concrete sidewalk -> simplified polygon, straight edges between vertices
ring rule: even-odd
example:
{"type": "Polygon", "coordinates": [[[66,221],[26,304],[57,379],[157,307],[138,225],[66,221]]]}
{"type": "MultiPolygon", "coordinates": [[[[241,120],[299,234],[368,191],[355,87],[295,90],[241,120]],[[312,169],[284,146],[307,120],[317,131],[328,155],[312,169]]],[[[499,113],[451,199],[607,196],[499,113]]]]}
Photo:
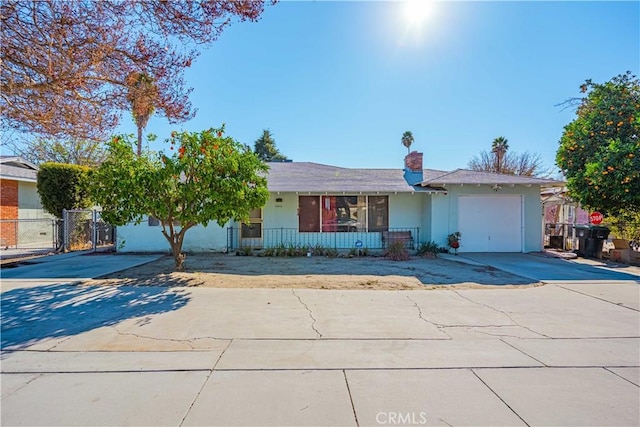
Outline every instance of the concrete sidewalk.
{"type": "Polygon", "coordinates": [[[12,282],[8,279],[26,279],[30,280],[37,279],[36,283],[41,280],[79,280],[95,278],[154,261],[164,256],[159,254],[145,255],[124,255],[98,252],[90,253],[73,252],[66,254],[59,254],[37,258],[26,261],[14,267],[3,267],[1,273],[3,290],[12,282]]]}
{"type": "Polygon", "coordinates": [[[618,284],[572,283],[523,288],[414,291],[350,291],[78,286],[58,280],[32,287],[19,280],[6,288],[3,280],[2,307],[2,425],[235,425],[239,426],[396,425],[640,425],[640,286],[630,281],[618,284]]]}

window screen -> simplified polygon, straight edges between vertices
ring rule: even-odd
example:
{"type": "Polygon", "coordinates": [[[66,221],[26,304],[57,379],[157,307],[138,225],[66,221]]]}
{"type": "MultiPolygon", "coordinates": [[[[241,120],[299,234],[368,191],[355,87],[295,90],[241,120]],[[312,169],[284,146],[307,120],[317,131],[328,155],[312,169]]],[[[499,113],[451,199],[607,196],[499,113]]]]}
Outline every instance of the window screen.
{"type": "Polygon", "coordinates": [[[388,231],[388,196],[368,196],[368,214],[369,224],[368,231],[373,232],[388,231]]]}

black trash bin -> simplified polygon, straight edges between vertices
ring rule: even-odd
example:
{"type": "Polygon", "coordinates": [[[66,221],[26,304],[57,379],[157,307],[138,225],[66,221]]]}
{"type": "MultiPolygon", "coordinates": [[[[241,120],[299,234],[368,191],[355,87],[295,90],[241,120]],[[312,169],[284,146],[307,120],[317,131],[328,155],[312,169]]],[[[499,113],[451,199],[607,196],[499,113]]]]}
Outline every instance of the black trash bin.
{"type": "Polygon", "coordinates": [[[579,242],[577,255],[587,258],[602,258],[602,253],[603,243],[608,237],[610,230],[606,227],[594,225],[575,225],[576,232],[576,236],[579,242]]]}
{"type": "Polygon", "coordinates": [[[591,237],[593,247],[591,249],[589,244],[587,241],[587,247],[592,250],[587,250],[587,257],[592,258],[602,258],[602,253],[603,245],[604,241],[608,238],[610,231],[607,227],[602,226],[592,225],[591,228],[591,237]]]}
{"type": "Polygon", "coordinates": [[[590,238],[591,231],[589,225],[585,224],[577,224],[574,226],[575,232],[575,236],[578,240],[578,246],[576,252],[578,256],[585,257],[586,255],[586,242],[588,238],[590,238]]]}

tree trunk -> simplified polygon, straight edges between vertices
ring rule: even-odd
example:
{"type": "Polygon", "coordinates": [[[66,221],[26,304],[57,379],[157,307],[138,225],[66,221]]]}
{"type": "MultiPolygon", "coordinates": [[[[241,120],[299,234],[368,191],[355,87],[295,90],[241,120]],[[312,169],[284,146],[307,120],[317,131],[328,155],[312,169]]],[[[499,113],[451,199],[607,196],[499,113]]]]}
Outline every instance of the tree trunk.
{"type": "Polygon", "coordinates": [[[142,128],[141,126],[137,126],[137,132],[138,130],[137,137],[137,156],[139,157],[141,156],[142,148],[142,128]]]}
{"type": "Polygon", "coordinates": [[[174,258],[175,266],[174,265],[175,271],[184,271],[184,262],[187,254],[182,253],[182,249],[185,229],[181,229],[178,233],[173,234],[172,238],[170,241],[172,253],[174,258]]]}
{"type": "Polygon", "coordinates": [[[172,251],[174,259],[174,267],[175,271],[184,271],[184,263],[186,256],[186,254],[182,253],[181,248],[182,250],[182,242],[173,245],[172,250],[172,251]]]}
{"type": "Polygon", "coordinates": [[[169,221],[169,232],[166,231],[166,222],[163,222],[163,228],[162,233],[170,244],[171,252],[174,258],[175,266],[174,264],[175,271],[184,271],[184,262],[187,254],[182,253],[182,249],[185,232],[190,228],[190,226],[182,229],[176,233],[172,223],[169,221]]]}

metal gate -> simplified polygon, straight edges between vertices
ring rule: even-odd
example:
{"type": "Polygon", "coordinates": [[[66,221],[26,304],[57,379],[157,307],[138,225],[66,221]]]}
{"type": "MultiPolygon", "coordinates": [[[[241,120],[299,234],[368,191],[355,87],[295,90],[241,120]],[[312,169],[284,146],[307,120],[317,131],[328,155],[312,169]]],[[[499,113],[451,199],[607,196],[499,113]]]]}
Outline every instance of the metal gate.
{"type": "Polygon", "coordinates": [[[64,251],[94,250],[98,248],[105,248],[115,245],[115,227],[104,222],[100,217],[100,212],[93,210],[63,210],[63,247],[64,251]]]}

